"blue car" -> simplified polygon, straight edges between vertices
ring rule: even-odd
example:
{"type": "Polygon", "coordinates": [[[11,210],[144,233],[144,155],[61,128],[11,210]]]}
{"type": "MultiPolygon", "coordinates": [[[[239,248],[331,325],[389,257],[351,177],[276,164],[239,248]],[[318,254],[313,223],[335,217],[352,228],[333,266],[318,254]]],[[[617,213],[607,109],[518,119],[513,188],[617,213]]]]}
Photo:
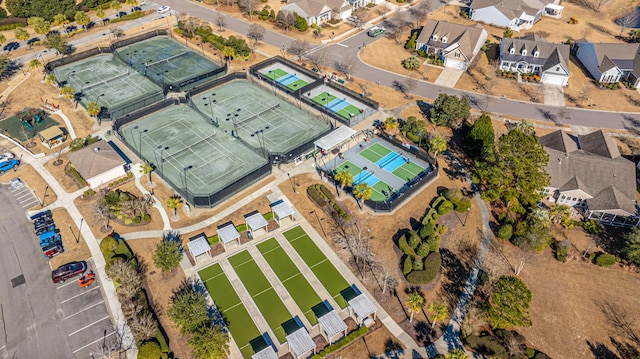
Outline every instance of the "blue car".
{"type": "Polygon", "coordinates": [[[11,169],[15,169],[19,166],[20,162],[21,161],[13,159],[8,161],[2,162],[0,164],[0,174],[1,174],[11,169]]]}

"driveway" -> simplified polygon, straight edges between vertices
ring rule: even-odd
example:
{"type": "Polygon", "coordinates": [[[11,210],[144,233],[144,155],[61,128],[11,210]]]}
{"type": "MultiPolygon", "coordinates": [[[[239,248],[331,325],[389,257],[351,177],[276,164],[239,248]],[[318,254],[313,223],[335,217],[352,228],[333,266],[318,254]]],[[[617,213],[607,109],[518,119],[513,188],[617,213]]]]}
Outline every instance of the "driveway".
{"type": "Polygon", "coordinates": [[[543,85],[544,103],[545,105],[563,107],[565,106],[565,100],[562,86],[554,85],[547,85],[543,85]]]}
{"type": "Polygon", "coordinates": [[[452,68],[445,67],[434,83],[440,86],[454,88],[457,82],[464,71],[464,70],[452,68]]]}

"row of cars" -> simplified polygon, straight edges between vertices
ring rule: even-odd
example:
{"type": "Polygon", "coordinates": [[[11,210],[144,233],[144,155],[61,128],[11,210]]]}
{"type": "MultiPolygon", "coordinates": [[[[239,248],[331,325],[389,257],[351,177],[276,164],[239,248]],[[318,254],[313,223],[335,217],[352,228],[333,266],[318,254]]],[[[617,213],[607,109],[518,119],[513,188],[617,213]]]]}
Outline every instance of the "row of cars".
{"type": "Polygon", "coordinates": [[[51,258],[64,252],[64,248],[59,230],[56,227],[50,210],[46,210],[38,213],[30,217],[31,220],[34,226],[34,230],[39,239],[41,249],[45,258],[51,258]]]}

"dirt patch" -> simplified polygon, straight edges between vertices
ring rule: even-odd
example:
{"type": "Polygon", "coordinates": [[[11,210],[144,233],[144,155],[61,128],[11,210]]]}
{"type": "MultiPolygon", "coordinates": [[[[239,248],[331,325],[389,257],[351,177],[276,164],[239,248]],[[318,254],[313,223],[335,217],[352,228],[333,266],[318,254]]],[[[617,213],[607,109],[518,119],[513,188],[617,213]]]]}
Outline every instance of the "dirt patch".
{"type": "Polygon", "coordinates": [[[177,328],[173,324],[166,314],[166,312],[170,304],[173,293],[186,278],[180,266],[172,273],[164,273],[154,266],[152,257],[157,245],[161,240],[161,238],[146,238],[127,241],[127,243],[133,252],[141,266],[145,280],[142,285],[146,287],[149,300],[158,318],[163,329],[168,337],[170,350],[173,351],[174,358],[189,358],[191,351],[186,341],[177,328]]]}
{"type": "Polygon", "coordinates": [[[58,165],[57,158],[53,158],[46,163],[44,165],[48,172],[52,174],[59,184],[64,188],[65,192],[70,193],[74,192],[82,188],[80,184],[75,180],[75,178],[67,174],[65,170],[69,164],[69,160],[65,155],[61,155],[59,159],[61,161],[58,165]]]}
{"type": "Polygon", "coordinates": [[[385,326],[378,324],[379,320],[376,326],[371,328],[369,333],[365,336],[353,342],[349,345],[338,352],[327,356],[329,359],[365,357],[370,358],[380,355],[390,351],[405,349],[402,345],[385,326]]]}
{"type": "Polygon", "coordinates": [[[74,261],[79,261],[88,259],[91,255],[85,239],[80,233],[80,231],[65,208],[57,208],[52,210],[53,219],[57,227],[60,230],[65,252],[51,259],[50,264],[51,268],[54,269],[63,264],[74,261]]]}
{"type": "MultiPolygon", "coordinates": [[[[10,180],[20,177],[23,182],[34,192],[38,200],[42,202],[44,197],[44,206],[51,204],[57,200],[57,196],[54,192],[32,166],[27,164],[28,165],[22,165],[18,167],[17,171],[10,171],[1,176],[0,179],[3,183],[9,183],[10,180]]],[[[28,210],[36,210],[44,207],[38,204],[28,210]]]]}

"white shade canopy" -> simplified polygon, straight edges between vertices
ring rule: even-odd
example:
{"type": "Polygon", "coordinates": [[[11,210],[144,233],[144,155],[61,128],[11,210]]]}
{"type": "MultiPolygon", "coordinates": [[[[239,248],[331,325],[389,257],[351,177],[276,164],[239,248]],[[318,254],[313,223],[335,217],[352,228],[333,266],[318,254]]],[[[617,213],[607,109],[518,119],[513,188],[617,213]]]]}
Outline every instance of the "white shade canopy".
{"type": "Polygon", "coordinates": [[[376,313],[377,309],[374,303],[364,294],[361,294],[347,302],[353,311],[358,319],[364,319],[372,314],[376,313]]]}
{"type": "Polygon", "coordinates": [[[356,131],[347,126],[342,126],[337,128],[333,131],[314,142],[315,146],[324,150],[330,150],[338,145],[351,138],[356,132],[356,131]]]}
{"type": "Polygon", "coordinates": [[[267,227],[268,223],[263,216],[263,215],[257,211],[253,213],[245,215],[245,220],[248,227],[251,231],[267,227]]]}
{"type": "Polygon", "coordinates": [[[285,218],[289,216],[293,216],[294,211],[292,207],[291,207],[283,201],[281,200],[280,200],[271,205],[272,212],[274,212],[276,216],[276,219],[280,219],[285,218]]]}
{"type": "Polygon", "coordinates": [[[332,338],[337,335],[343,333],[347,330],[347,326],[345,322],[341,318],[336,311],[333,310],[322,316],[317,319],[322,329],[329,338],[332,338]]]}
{"type": "Polygon", "coordinates": [[[294,352],[297,359],[310,351],[315,351],[316,346],[313,340],[305,328],[301,328],[286,337],[286,339],[290,349],[294,352]]]}
{"type": "Polygon", "coordinates": [[[237,230],[233,223],[231,223],[218,227],[218,236],[221,242],[225,245],[230,242],[236,240],[240,241],[239,240],[240,238],[240,234],[237,230]]]}
{"type": "Polygon", "coordinates": [[[279,358],[277,354],[275,352],[272,346],[267,346],[267,347],[258,352],[253,355],[252,354],[252,359],[277,359],[279,358]]]}
{"type": "Polygon", "coordinates": [[[201,233],[200,235],[190,238],[190,240],[187,244],[189,251],[194,259],[199,256],[206,253],[210,253],[211,248],[209,244],[205,235],[201,233]]]}

